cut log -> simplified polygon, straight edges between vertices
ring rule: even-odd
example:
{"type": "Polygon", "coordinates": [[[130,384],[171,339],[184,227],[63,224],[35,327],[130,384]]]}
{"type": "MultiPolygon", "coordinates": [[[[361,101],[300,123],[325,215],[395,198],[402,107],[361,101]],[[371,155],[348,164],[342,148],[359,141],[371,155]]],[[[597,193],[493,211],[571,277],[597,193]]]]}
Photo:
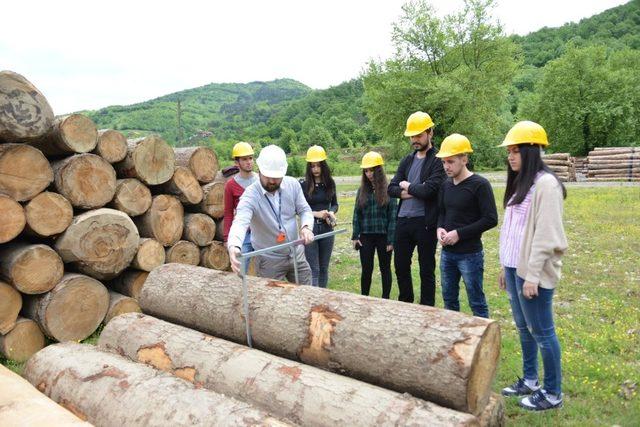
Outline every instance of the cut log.
{"type": "Polygon", "coordinates": [[[164,193],[176,196],[182,203],[192,205],[200,203],[203,198],[203,190],[195,176],[191,170],[185,167],[180,166],[175,168],[174,173],[170,180],[156,188],[156,193],[164,193]]]}
{"type": "Polygon", "coordinates": [[[127,155],[123,161],[115,164],[114,166],[120,178],[136,178],[148,185],[157,185],[168,181],[172,177],[175,167],[175,155],[173,150],[160,136],[153,135],[147,137],[127,141],[127,155]]]}
{"type": "Polygon", "coordinates": [[[109,306],[109,298],[108,291],[102,283],[90,277],[79,274],[66,273],[58,284],[50,291],[44,294],[26,297],[24,301],[23,315],[36,321],[46,335],[58,341],[80,341],[90,336],[97,328],[103,320],[109,306]]]}
{"type": "Polygon", "coordinates": [[[223,201],[224,195],[224,182],[216,180],[217,181],[207,184],[202,187],[204,194],[203,200],[198,206],[199,211],[207,214],[214,218],[222,218],[224,215],[224,205],[223,201]]]}
{"type": "Polygon", "coordinates": [[[640,158],[638,161],[628,162],[630,161],[621,162],[617,161],[597,162],[588,162],[588,170],[611,169],[640,169],[640,158]]]}
{"type": "Polygon", "coordinates": [[[183,239],[187,240],[194,243],[199,246],[205,246],[209,244],[214,240],[216,232],[216,225],[214,220],[209,216],[205,214],[185,214],[184,221],[183,239]]]}
{"type": "Polygon", "coordinates": [[[121,275],[109,282],[109,287],[113,290],[124,295],[138,300],[140,293],[149,273],[145,271],[127,270],[121,274],[121,275]]]}
{"type": "Polygon", "coordinates": [[[32,199],[25,205],[26,225],[25,232],[31,235],[35,235],[41,237],[52,237],[65,231],[71,223],[73,219],[73,208],[70,202],[63,196],[57,193],[45,191],[32,199]]]}
{"type": "Polygon", "coordinates": [[[104,321],[105,324],[107,324],[115,317],[125,313],[141,313],[140,307],[137,301],[132,298],[113,291],[109,291],[109,307],[106,315],[104,321]]]}
{"type": "Polygon", "coordinates": [[[131,217],[142,215],[150,208],[152,201],[151,190],[139,180],[132,178],[127,179],[118,179],[116,182],[116,188],[114,197],[108,206],[126,213],[131,217]]]}
{"type": "Polygon", "coordinates": [[[640,150],[639,152],[622,154],[600,154],[596,156],[592,154],[589,155],[589,163],[594,159],[601,161],[621,161],[623,162],[636,160],[640,158],[640,150]]]}
{"type": "Polygon", "coordinates": [[[92,209],[102,207],[114,198],[116,186],[116,176],[115,171],[111,165],[101,157],[93,154],[78,154],[53,163],[56,190],[66,198],[75,207],[83,209],[92,209]]]}
{"type": "Polygon", "coordinates": [[[4,427],[44,426],[67,427],[91,427],[91,424],[85,422],[64,408],[60,406],[40,392],[26,380],[19,375],[0,365],[0,384],[2,384],[2,393],[0,393],[0,418],[4,427]]]}
{"type": "Polygon", "coordinates": [[[549,166],[562,166],[567,167],[571,166],[572,163],[568,161],[564,160],[561,160],[547,159],[546,158],[542,160],[549,166]]]}
{"type": "Polygon", "coordinates": [[[16,144],[2,144],[0,147],[0,193],[11,197],[17,201],[26,201],[31,199],[48,187],[53,180],[53,171],[48,161],[40,151],[28,145],[16,144]]]}
{"type": "Polygon", "coordinates": [[[187,167],[192,171],[199,182],[205,184],[213,181],[215,178],[219,168],[218,159],[216,153],[211,148],[205,147],[184,147],[184,148],[175,148],[176,165],[179,166],[187,167]]]}
{"type": "Polygon", "coordinates": [[[588,173],[589,176],[608,175],[631,176],[640,176],[640,168],[636,169],[609,169],[589,170],[588,173]]]}
{"type": "Polygon", "coordinates": [[[87,153],[95,149],[97,142],[98,133],[95,125],[91,119],[81,114],[72,114],[66,116],[56,117],[52,126],[43,138],[29,143],[31,145],[39,149],[45,154],[51,156],[79,153],[87,153]]]}
{"type": "Polygon", "coordinates": [[[208,246],[201,249],[200,265],[206,268],[225,271],[230,269],[230,261],[227,250],[222,242],[214,241],[208,246]]]}
{"type": "Polygon", "coordinates": [[[34,85],[21,75],[14,72],[5,70],[0,72],[0,119],[0,141],[9,142],[26,142],[43,137],[52,125],[54,118],[53,112],[48,102],[44,96],[34,85]]]}
{"type": "Polygon", "coordinates": [[[506,408],[504,398],[496,393],[492,393],[488,404],[479,416],[478,416],[481,427],[504,427],[506,424],[505,414],[506,408]]]}
{"type": "Polygon", "coordinates": [[[118,275],[130,264],[138,249],[139,239],[138,231],[133,222],[125,213],[113,209],[104,208],[86,212],[75,217],[72,223],[63,234],[59,236],[55,243],[55,248],[65,263],[72,263],[79,271],[101,280],[109,279],[118,275]]]}
{"type": "Polygon", "coordinates": [[[11,198],[0,194],[0,218],[3,218],[0,222],[0,243],[4,243],[12,240],[22,232],[26,224],[26,219],[23,207],[17,202],[11,198]]]}
{"type": "Polygon", "coordinates": [[[94,149],[93,153],[103,157],[108,163],[116,163],[124,160],[127,154],[127,141],[123,134],[115,130],[107,129],[98,130],[98,136],[96,148],[94,149]]]}
{"type": "Polygon", "coordinates": [[[7,334],[0,334],[0,354],[4,357],[19,362],[26,362],[33,354],[45,347],[45,337],[41,330],[35,321],[26,318],[18,317],[14,327],[7,334]]]}
{"type": "Polygon", "coordinates": [[[154,238],[166,247],[175,244],[181,237],[183,233],[184,221],[184,208],[176,197],[168,195],[158,195],[153,197],[151,207],[142,215],[134,219],[142,237],[154,238]]]}
{"type": "Polygon", "coordinates": [[[627,154],[640,153],[640,147],[596,147],[594,150],[589,152],[589,156],[604,156],[620,154],[627,154]]]}
{"type": "Polygon", "coordinates": [[[632,177],[631,178],[611,177],[588,177],[586,181],[593,182],[640,182],[640,177],[636,178],[632,177]]]}
{"type": "Polygon", "coordinates": [[[151,271],[156,267],[165,263],[165,248],[157,240],[149,238],[141,238],[139,244],[137,253],[131,263],[131,267],[145,271],[151,271]]]}
{"type": "Polygon", "coordinates": [[[197,266],[200,262],[200,251],[197,245],[191,242],[184,240],[180,240],[170,247],[166,248],[165,263],[176,263],[187,264],[197,266]]]}
{"type": "Polygon", "coordinates": [[[459,412],[362,382],[255,350],[141,314],[126,314],[110,322],[101,333],[98,347],[173,374],[193,383],[214,391],[252,404],[281,418],[288,418],[301,425],[312,426],[430,425],[477,425],[477,420],[472,415],[459,412]]]}
{"type": "Polygon", "coordinates": [[[49,346],[34,355],[25,366],[24,377],[41,391],[57,402],[74,408],[74,413],[83,415],[88,421],[104,427],[139,426],[226,426],[287,425],[258,410],[247,404],[204,389],[199,389],[185,381],[155,369],[97,349],[93,346],[74,343],[64,343],[49,346]]]}
{"type": "Polygon", "coordinates": [[[15,326],[18,315],[22,307],[22,298],[20,293],[13,287],[7,283],[0,281],[0,334],[6,334],[15,326]]]}
{"type": "MultiPolygon", "coordinates": [[[[299,286],[267,279],[247,277],[252,336],[255,347],[290,359],[296,360],[401,392],[407,392],[415,396],[456,410],[477,414],[483,410],[489,399],[500,351],[500,331],[498,322],[447,310],[367,297],[315,287],[299,286]]],[[[140,295],[139,302],[143,312],[236,342],[246,343],[245,325],[242,313],[242,289],[238,275],[182,264],[164,264],[150,273],[140,295]]]]}
{"type": "Polygon", "coordinates": [[[64,265],[59,255],[47,245],[41,244],[31,244],[24,242],[13,242],[0,247],[0,276],[22,293],[29,294],[39,294],[51,290],[62,278],[64,271],[64,265]]]}
{"type": "Polygon", "coordinates": [[[215,220],[216,225],[215,240],[221,241],[224,241],[224,218],[220,218],[215,220]]]}

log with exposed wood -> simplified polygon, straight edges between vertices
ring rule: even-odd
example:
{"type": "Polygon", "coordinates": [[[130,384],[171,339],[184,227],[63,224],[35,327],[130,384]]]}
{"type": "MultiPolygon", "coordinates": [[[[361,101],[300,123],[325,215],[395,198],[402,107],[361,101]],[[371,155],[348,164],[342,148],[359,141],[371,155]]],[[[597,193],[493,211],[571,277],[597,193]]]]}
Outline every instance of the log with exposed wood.
{"type": "Polygon", "coordinates": [[[225,182],[217,180],[208,184],[207,184],[202,187],[204,194],[204,196],[201,202],[197,207],[199,211],[207,214],[214,218],[222,218],[224,215],[224,205],[223,201],[224,195],[224,188],[225,182]]]}
{"type": "Polygon", "coordinates": [[[569,167],[571,164],[571,162],[564,160],[551,160],[543,159],[545,163],[549,166],[558,166],[569,167]]]}
{"type": "Polygon", "coordinates": [[[613,169],[640,169],[640,157],[637,161],[629,162],[607,161],[597,162],[599,161],[593,162],[588,162],[588,170],[613,169]]]}
{"type": "Polygon", "coordinates": [[[45,97],[34,85],[21,75],[14,72],[5,70],[0,72],[0,119],[0,142],[26,142],[43,137],[51,127],[54,119],[53,111],[45,97]]]}
{"type": "Polygon", "coordinates": [[[121,316],[111,322],[103,329],[98,343],[98,347],[173,374],[193,383],[217,392],[255,405],[282,418],[289,418],[304,426],[316,426],[425,425],[437,426],[462,425],[477,425],[477,420],[472,415],[456,411],[359,381],[216,338],[194,330],[179,326],[146,315],[133,313],[121,316]]]}
{"type": "Polygon", "coordinates": [[[609,175],[618,175],[622,177],[627,177],[640,176],[640,168],[636,169],[607,169],[591,170],[588,172],[588,176],[609,175]]]}
{"type": "Polygon", "coordinates": [[[140,293],[149,273],[145,271],[131,270],[127,270],[111,281],[109,283],[109,288],[117,292],[135,299],[138,300],[140,293]]]}
{"type": "Polygon", "coordinates": [[[80,274],[66,273],[59,283],[50,291],[44,294],[24,297],[23,315],[36,321],[46,335],[58,341],[78,341],[86,338],[94,332],[103,320],[109,307],[109,298],[108,291],[102,283],[90,277],[80,274]]]}
{"type": "Polygon", "coordinates": [[[640,153],[640,147],[597,147],[588,153],[590,157],[595,156],[604,156],[620,154],[627,154],[640,153]]]}
{"type": "Polygon", "coordinates": [[[116,174],[111,164],[101,157],[94,154],[85,153],[74,155],[52,163],[55,177],[55,189],[66,198],[75,207],[83,209],[92,209],[104,206],[113,199],[116,188],[116,174]]]}
{"type": "Polygon", "coordinates": [[[137,301],[133,298],[121,294],[114,291],[109,291],[109,307],[103,322],[107,324],[115,317],[127,313],[141,313],[140,307],[137,301]]]}
{"type": "Polygon", "coordinates": [[[185,167],[180,166],[176,167],[173,175],[169,181],[157,187],[156,192],[170,194],[175,196],[184,204],[194,205],[200,203],[203,198],[203,190],[192,171],[185,167]]]}
{"type": "Polygon", "coordinates": [[[12,240],[20,234],[25,227],[26,223],[25,211],[21,205],[10,197],[0,194],[0,218],[3,218],[0,222],[0,243],[4,243],[12,240]]]}
{"type": "Polygon", "coordinates": [[[30,146],[21,144],[0,144],[0,193],[8,196],[17,201],[26,201],[31,199],[48,187],[54,178],[53,171],[48,161],[40,151],[30,146]]]}
{"type": "Polygon", "coordinates": [[[555,153],[551,154],[544,154],[541,156],[543,160],[547,161],[548,160],[561,160],[568,161],[571,157],[569,153],[555,153]]]}
{"type": "Polygon", "coordinates": [[[57,193],[46,191],[36,196],[27,203],[24,208],[26,219],[26,225],[25,232],[31,235],[42,237],[50,237],[61,233],[65,231],[71,223],[73,219],[73,208],[70,202],[63,196],[57,193]]]}
{"type": "Polygon", "coordinates": [[[113,199],[108,206],[126,213],[131,217],[142,215],[150,208],[152,201],[152,197],[150,189],[140,181],[134,178],[128,178],[126,179],[118,179],[116,182],[116,187],[113,199]]]}
{"type": "Polygon", "coordinates": [[[42,244],[32,244],[25,242],[12,242],[0,247],[0,276],[22,293],[29,294],[39,294],[51,290],[62,278],[64,271],[64,266],[61,257],[49,246],[42,244]]]}
{"type": "Polygon", "coordinates": [[[165,263],[176,263],[187,264],[197,266],[200,262],[200,250],[197,245],[189,241],[184,240],[180,240],[170,247],[166,248],[165,263]]]}
{"type": "Polygon", "coordinates": [[[618,161],[623,162],[639,160],[640,156],[640,151],[636,152],[622,153],[611,154],[602,152],[597,155],[590,153],[588,157],[589,159],[589,164],[593,161],[618,161]]]}
{"type": "MultiPolygon", "coordinates": [[[[480,413],[488,402],[497,365],[500,347],[500,330],[497,322],[446,310],[360,296],[353,294],[306,286],[299,286],[267,279],[247,277],[252,336],[255,347],[271,353],[337,372],[396,391],[409,393],[417,397],[454,409],[475,414],[480,413]]],[[[237,275],[183,264],[164,264],[150,273],[138,299],[143,312],[236,342],[246,343],[245,326],[242,311],[242,290],[237,275]]]]}
{"type": "Polygon", "coordinates": [[[629,177],[609,176],[606,176],[602,177],[587,177],[587,181],[598,182],[616,181],[621,182],[640,182],[640,177],[633,177],[627,178],[629,177]]]}
{"type": "Polygon", "coordinates": [[[0,334],[6,334],[15,326],[18,315],[22,307],[22,298],[20,293],[13,287],[7,283],[0,281],[0,334]]]}
{"type": "Polygon", "coordinates": [[[98,131],[97,143],[93,153],[103,157],[108,163],[116,163],[124,160],[127,154],[127,141],[124,135],[116,130],[108,129],[103,129],[98,131]]]}
{"type": "Polygon", "coordinates": [[[247,404],[205,389],[199,389],[185,381],[145,365],[128,360],[121,356],[98,350],[93,346],[74,343],[63,343],[49,346],[35,354],[25,366],[24,377],[41,391],[58,403],[73,407],[73,412],[92,423],[103,427],[140,426],[215,426],[219,425],[248,426],[262,425],[269,426],[283,426],[288,425],[247,404]]]}
{"type": "Polygon", "coordinates": [[[199,182],[205,184],[213,181],[215,178],[219,168],[218,159],[216,153],[210,148],[200,146],[202,147],[193,147],[175,148],[176,165],[179,166],[187,167],[192,171],[199,182]]]}
{"type": "Polygon", "coordinates": [[[7,334],[0,334],[0,355],[6,358],[19,362],[23,362],[27,360],[34,354],[46,345],[44,335],[37,323],[29,318],[18,317],[14,326],[7,334]]]}
{"type": "Polygon", "coordinates": [[[138,249],[139,235],[134,222],[124,213],[116,210],[105,208],[101,208],[83,213],[75,217],[66,231],[59,236],[55,242],[55,248],[65,263],[72,263],[75,268],[84,273],[101,280],[109,279],[118,275],[130,264],[138,249]]]}
{"type": "Polygon", "coordinates": [[[135,221],[141,236],[146,237],[153,238],[160,242],[165,247],[175,244],[181,237],[183,233],[184,221],[184,208],[176,197],[168,195],[158,195],[153,197],[151,207],[142,215],[136,218],[135,221]]]}
{"type": "Polygon", "coordinates": [[[118,163],[114,164],[119,178],[136,178],[148,185],[158,185],[166,182],[172,177],[175,167],[175,155],[173,150],[159,135],[151,135],[144,138],[140,138],[127,141],[127,155],[123,161],[118,163]]]}
{"type": "Polygon", "coordinates": [[[165,250],[162,244],[160,244],[157,240],[150,238],[141,238],[139,242],[138,250],[134,258],[131,263],[131,267],[145,271],[151,271],[156,267],[165,263],[165,250]]]}
{"type": "Polygon", "coordinates": [[[230,270],[230,261],[228,252],[223,243],[218,241],[213,241],[211,244],[201,249],[200,254],[200,265],[207,268],[219,270],[230,270]]]}
{"type": "Polygon", "coordinates": [[[39,391],[26,380],[19,375],[0,365],[0,382],[2,386],[0,394],[0,419],[3,427],[47,426],[64,427],[92,427],[89,423],[83,421],[68,410],[57,404],[39,391]]]}
{"type": "Polygon", "coordinates": [[[199,246],[205,246],[211,243],[215,239],[216,231],[216,225],[214,220],[209,216],[205,214],[195,213],[187,213],[184,217],[184,226],[182,238],[194,243],[199,246]]]}
{"type": "Polygon", "coordinates": [[[506,418],[505,414],[506,410],[506,406],[504,398],[496,393],[492,393],[489,402],[482,412],[478,416],[480,426],[503,427],[506,425],[506,418]]]}
{"type": "Polygon", "coordinates": [[[81,114],[73,114],[65,116],[56,117],[52,126],[43,138],[28,143],[39,149],[45,154],[49,156],[65,155],[76,153],[88,153],[95,149],[97,143],[98,133],[94,122],[89,118],[81,114]]]}

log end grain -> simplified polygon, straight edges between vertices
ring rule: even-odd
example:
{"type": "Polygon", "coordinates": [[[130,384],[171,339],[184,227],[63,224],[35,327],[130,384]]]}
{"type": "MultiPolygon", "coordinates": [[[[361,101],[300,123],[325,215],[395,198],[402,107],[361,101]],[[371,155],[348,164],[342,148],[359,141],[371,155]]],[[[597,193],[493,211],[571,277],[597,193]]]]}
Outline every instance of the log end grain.
{"type": "Polygon", "coordinates": [[[80,153],[87,153],[95,149],[98,137],[98,131],[93,121],[89,118],[81,114],[72,114],[61,119],[58,129],[61,142],[73,152],[80,153]]]}
{"type": "Polygon", "coordinates": [[[175,167],[175,154],[172,148],[160,137],[156,135],[151,135],[136,143],[131,153],[131,159],[134,165],[136,174],[138,178],[148,185],[157,185],[162,184],[170,180],[173,175],[175,167]]]}
{"type": "Polygon", "coordinates": [[[187,168],[178,166],[175,170],[169,185],[175,189],[170,192],[177,195],[184,204],[197,204],[201,202],[204,194],[202,188],[192,171],[187,168]]]}
{"type": "Polygon", "coordinates": [[[18,318],[15,326],[11,331],[4,335],[0,336],[0,353],[7,358],[19,362],[23,362],[27,360],[34,354],[45,346],[45,339],[44,335],[36,322],[30,319],[22,318],[18,318]]]}
{"type": "Polygon", "coordinates": [[[96,147],[94,152],[104,158],[108,163],[116,163],[124,160],[127,154],[127,141],[123,134],[115,130],[109,129],[105,129],[98,131],[98,138],[96,147]]]}
{"type": "Polygon", "coordinates": [[[202,201],[199,205],[201,211],[209,215],[214,218],[222,218],[224,215],[224,204],[223,200],[224,196],[224,182],[219,181],[215,181],[202,187],[204,192],[204,196],[202,201]]]}
{"type": "Polygon", "coordinates": [[[131,270],[127,270],[109,283],[109,287],[117,292],[135,299],[138,300],[143,287],[150,272],[131,270]]]}
{"type": "Polygon", "coordinates": [[[210,244],[215,239],[216,233],[216,223],[209,215],[196,213],[196,214],[185,214],[184,225],[183,238],[194,243],[199,246],[205,246],[210,244]]]}
{"type": "Polygon", "coordinates": [[[25,227],[26,223],[26,217],[23,207],[17,202],[8,196],[0,195],[0,216],[2,219],[0,222],[0,243],[5,243],[13,239],[20,234],[25,227]]]}
{"type": "MultiPolygon", "coordinates": [[[[477,415],[484,409],[488,402],[493,379],[494,379],[499,359],[500,351],[501,334],[499,324],[494,321],[487,325],[479,343],[475,348],[475,352],[471,365],[471,369],[467,386],[467,402],[470,413],[477,415]]],[[[465,342],[456,345],[461,351],[465,350],[465,342]]]]}
{"type": "Polygon", "coordinates": [[[63,196],[57,193],[51,192],[42,192],[26,204],[25,211],[28,233],[43,237],[50,237],[61,233],[65,231],[71,223],[73,218],[73,208],[70,202],[63,196]]]}
{"type": "Polygon", "coordinates": [[[64,273],[64,266],[61,258],[53,249],[46,245],[42,244],[27,244],[17,243],[6,246],[0,249],[0,253],[2,266],[2,272],[11,282],[15,288],[26,294],[40,294],[51,290],[60,280],[64,273]]]}
{"type": "Polygon", "coordinates": [[[115,317],[125,313],[141,313],[140,307],[138,303],[135,299],[121,294],[113,291],[109,291],[109,298],[110,298],[108,310],[103,323],[107,324],[115,317]]]}
{"type": "Polygon", "coordinates": [[[152,197],[150,189],[140,181],[134,178],[121,179],[116,181],[116,189],[115,194],[110,206],[116,209],[124,212],[133,217],[144,214],[150,207],[152,203],[152,197]]]}
{"type": "Polygon", "coordinates": [[[79,154],[54,163],[55,175],[55,185],[58,192],[66,197],[74,207],[85,209],[92,209],[102,207],[114,198],[116,187],[116,173],[112,166],[101,157],[93,154],[79,154]]]}
{"type": "Polygon", "coordinates": [[[218,270],[229,270],[230,266],[230,261],[227,250],[222,242],[215,241],[201,250],[201,260],[200,265],[207,268],[218,270]]]}
{"type": "Polygon", "coordinates": [[[176,197],[162,194],[153,197],[152,204],[148,211],[143,215],[135,219],[140,233],[144,237],[154,238],[166,247],[171,246],[177,242],[181,237],[183,233],[184,223],[184,210],[183,206],[176,197]]]}
{"type": "Polygon", "coordinates": [[[22,307],[22,298],[20,293],[13,287],[7,283],[0,281],[0,334],[6,334],[15,326],[18,315],[22,307]]]}
{"type": "Polygon", "coordinates": [[[200,251],[197,245],[191,242],[183,240],[180,240],[170,247],[166,249],[165,263],[177,263],[197,266],[200,262],[200,251]]]}
{"type": "Polygon", "coordinates": [[[0,146],[0,194],[8,195],[17,201],[25,201],[29,200],[47,188],[53,180],[54,176],[51,166],[41,151],[28,145],[18,144],[4,144],[0,146]]]}
{"type": "Polygon", "coordinates": [[[159,266],[165,263],[166,256],[164,247],[157,240],[149,238],[141,238],[137,253],[132,262],[131,266],[137,269],[145,271],[150,271],[159,266]]]}

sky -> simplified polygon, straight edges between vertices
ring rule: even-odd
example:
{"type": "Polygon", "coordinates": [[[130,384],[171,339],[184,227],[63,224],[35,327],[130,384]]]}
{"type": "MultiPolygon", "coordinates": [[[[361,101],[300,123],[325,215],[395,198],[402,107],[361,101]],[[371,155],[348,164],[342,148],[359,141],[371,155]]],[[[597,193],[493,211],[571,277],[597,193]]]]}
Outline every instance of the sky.
{"type": "MultiPolygon", "coordinates": [[[[404,0],[270,0],[182,1],[114,0],[100,2],[68,0],[47,1],[24,0],[2,2],[3,19],[0,34],[0,70],[11,70],[22,74],[44,93],[56,114],[115,105],[128,105],[178,91],[213,83],[243,83],[291,77],[315,89],[327,88],[358,76],[369,61],[390,58],[393,52],[391,37],[392,24],[398,20],[404,0]]],[[[503,25],[507,34],[526,34],[544,27],[554,27],[596,14],[626,2],[621,0],[499,0],[493,14],[503,25]]],[[[460,8],[463,0],[430,0],[440,16],[460,8]]]]}

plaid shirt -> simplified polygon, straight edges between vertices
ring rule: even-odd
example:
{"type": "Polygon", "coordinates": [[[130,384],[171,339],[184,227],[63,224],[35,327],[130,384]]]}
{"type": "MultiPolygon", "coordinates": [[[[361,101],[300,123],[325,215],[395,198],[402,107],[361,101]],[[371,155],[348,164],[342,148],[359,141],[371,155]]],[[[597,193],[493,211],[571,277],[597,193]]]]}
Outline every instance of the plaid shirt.
{"type": "Polygon", "coordinates": [[[353,216],[353,229],[352,240],[358,239],[361,234],[386,234],[388,244],[393,245],[395,241],[395,234],[397,210],[397,202],[395,198],[390,198],[386,206],[379,206],[374,197],[373,193],[369,193],[366,205],[362,208],[359,207],[358,201],[360,190],[357,190],[355,205],[353,216]]]}

